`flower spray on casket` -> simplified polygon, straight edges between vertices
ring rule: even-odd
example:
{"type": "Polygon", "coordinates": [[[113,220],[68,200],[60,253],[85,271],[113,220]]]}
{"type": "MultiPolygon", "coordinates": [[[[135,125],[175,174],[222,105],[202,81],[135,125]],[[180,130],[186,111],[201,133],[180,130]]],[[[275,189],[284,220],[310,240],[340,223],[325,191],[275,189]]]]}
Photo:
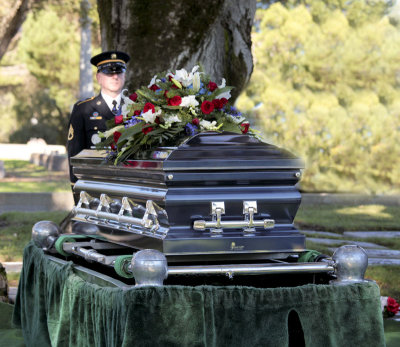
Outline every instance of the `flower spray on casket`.
{"type": "Polygon", "coordinates": [[[147,86],[143,86],[134,93],[129,95],[125,89],[123,93],[123,106],[120,114],[107,122],[107,131],[98,134],[103,141],[97,145],[97,149],[111,148],[108,158],[117,164],[129,158],[146,158],[148,153],[158,147],[171,146],[176,146],[188,138],[200,132],[209,131],[242,133],[257,137],[256,132],[236,108],[229,105],[230,92],[234,87],[227,86],[224,78],[219,86],[205,74],[199,71],[199,66],[195,66],[190,73],[181,68],[174,73],[168,72],[155,75],[147,86]]]}

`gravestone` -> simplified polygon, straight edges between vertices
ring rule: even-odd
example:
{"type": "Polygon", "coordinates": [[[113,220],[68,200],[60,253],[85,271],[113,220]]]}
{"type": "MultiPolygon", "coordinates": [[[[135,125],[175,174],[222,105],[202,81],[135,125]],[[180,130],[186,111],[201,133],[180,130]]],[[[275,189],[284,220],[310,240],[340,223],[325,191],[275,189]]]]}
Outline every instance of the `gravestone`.
{"type": "Polygon", "coordinates": [[[0,262],[0,302],[9,302],[8,297],[8,283],[7,279],[6,270],[0,262]]]}
{"type": "Polygon", "coordinates": [[[6,174],[5,168],[4,166],[4,162],[2,161],[0,161],[0,179],[4,178],[6,174]]]}

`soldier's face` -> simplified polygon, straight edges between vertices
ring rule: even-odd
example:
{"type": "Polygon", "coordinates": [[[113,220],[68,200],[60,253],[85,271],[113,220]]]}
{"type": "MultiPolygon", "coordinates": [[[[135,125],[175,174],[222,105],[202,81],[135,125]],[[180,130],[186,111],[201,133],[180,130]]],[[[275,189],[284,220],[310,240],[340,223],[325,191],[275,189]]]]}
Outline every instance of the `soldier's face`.
{"type": "Polygon", "coordinates": [[[113,97],[118,95],[121,92],[125,82],[125,73],[113,74],[105,74],[99,71],[96,75],[97,80],[101,88],[101,89],[104,93],[113,97]]]}

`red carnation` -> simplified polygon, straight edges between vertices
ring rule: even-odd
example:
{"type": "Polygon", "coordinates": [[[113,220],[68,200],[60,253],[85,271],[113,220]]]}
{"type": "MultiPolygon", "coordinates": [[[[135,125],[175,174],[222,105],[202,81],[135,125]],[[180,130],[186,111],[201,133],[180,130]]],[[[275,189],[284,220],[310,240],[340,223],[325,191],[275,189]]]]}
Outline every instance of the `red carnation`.
{"type": "Polygon", "coordinates": [[[141,111],[139,110],[135,110],[134,113],[135,116],[139,116],[141,113],[141,111]]]}
{"type": "Polygon", "coordinates": [[[147,128],[143,128],[142,131],[145,135],[154,130],[153,129],[152,127],[145,127],[147,128]]]}
{"type": "Polygon", "coordinates": [[[149,90],[155,91],[161,88],[159,87],[155,84],[154,84],[148,88],[151,89],[149,90]]]}
{"type": "Polygon", "coordinates": [[[145,113],[150,110],[152,110],[152,113],[156,112],[155,111],[155,107],[152,103],[148,102],[147,102],[144,107],[143,110],[144,114],[145,113]]]}
{"type": "Polygon", "coordinates": [[[192,124],[198,126],[200,122],[201,121],[197,118],[195,118],[192,120],[192,124]]]}
{"type": "Polygon", "coordinates": [[[136,93],[131,93],[133,94],[129,95],[129,99],[133,101],[134,103],[136,101],[138,97],[136,93]]]}
{"type": "Polygon", "coordinates": [[[390,297],[388,297],[387,302],[387,311],[388,311],[396,315],[399,310],[400,305],[398,304],[394,298],[390,297]]]}
{"type": "Polygon", "coordinates": [[[246,134],[248,132],[250,124],[248,123],[243,123],[240,125],[242,128],[241,130],[243,134],[246,134]]]}
{"type": "Polygon", "coordinates": [[[183,99],[179,96],[177,95],[169,99],[168,100],[168,105],[171,106],[177,106],[181,104],[182,100],[183,99]]]}
{"type": "Polygon", "coordinates": [[[210,81],[207,86],[208,89],[212,92],[218,87],[217,84],[211,81],[210,81]]]}
{"type": "Polygon", "coordinates": [[[114,117],[115,123],[116,124],[121,124],[123,121],[123,117],[122,115],[118,115],[114,117]]]}
{"type": "Polygon", "coordinates": [[[217,109],[221,109],[225,106],[224,105],[221,99],[215,99],[213,100],[212,101],[212,102],[215,108],[217,109]]]}
{"type": "Polygon", "coordinates": [[[203,101],[201,105],[201,109],[204,114],[209,114],[214,110],[214,106],[212,102],[206,100],[204,101],[203,101]]]}
{"type": "Polygon", "coordinates": [[[220,99],[223,104],[224,107],[228,102],[228,99],[224,98],[222,98],[220,99]]]}
{"type": "Polygon", "coordinates": [[[115,133],[114,131],[113,138],[115,143],[117,143],[119,138],[120,138],[121,134],[120,132],[116,131],[115,133]]]}

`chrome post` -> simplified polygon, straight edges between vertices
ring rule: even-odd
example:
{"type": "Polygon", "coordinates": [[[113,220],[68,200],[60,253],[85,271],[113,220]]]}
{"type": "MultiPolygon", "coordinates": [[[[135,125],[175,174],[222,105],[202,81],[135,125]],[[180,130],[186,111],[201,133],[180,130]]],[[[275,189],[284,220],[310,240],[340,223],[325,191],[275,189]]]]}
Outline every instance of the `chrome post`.
{"type": "Polygon", "coordinates": [[[211,209],[212,221],[216,223],[215,227],[210,229],[211,234],[220,235],[223,231],[222,227],[221,226],[221,215],[226,213],[225,212],[225,205],[223,201],[221,202],[211,202],[211,209]]]}

